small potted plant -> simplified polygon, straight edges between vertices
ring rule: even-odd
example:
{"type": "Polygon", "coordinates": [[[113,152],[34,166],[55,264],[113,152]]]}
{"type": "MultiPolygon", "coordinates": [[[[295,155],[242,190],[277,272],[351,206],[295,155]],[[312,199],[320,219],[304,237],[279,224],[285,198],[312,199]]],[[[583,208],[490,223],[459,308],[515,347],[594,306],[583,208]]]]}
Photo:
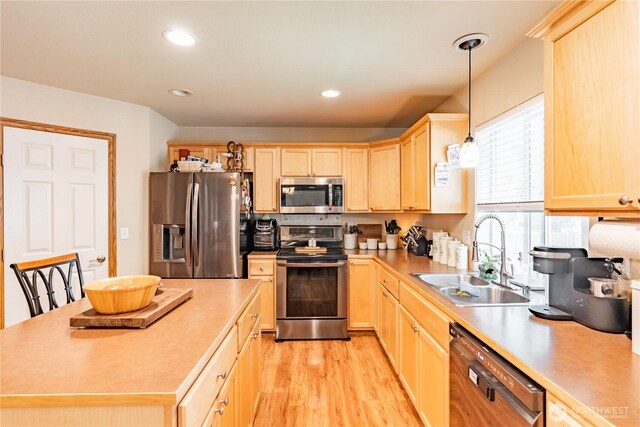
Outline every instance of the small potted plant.
{"type": "Polygon", "coordinates": [[[500,260],[500,255],[490,255],[486,252],[482,253],[484,259],[478,266],[480,273],[480,277],[486,280],[496,280],[498,277],[498,271],[497,266],[500,260]]]}

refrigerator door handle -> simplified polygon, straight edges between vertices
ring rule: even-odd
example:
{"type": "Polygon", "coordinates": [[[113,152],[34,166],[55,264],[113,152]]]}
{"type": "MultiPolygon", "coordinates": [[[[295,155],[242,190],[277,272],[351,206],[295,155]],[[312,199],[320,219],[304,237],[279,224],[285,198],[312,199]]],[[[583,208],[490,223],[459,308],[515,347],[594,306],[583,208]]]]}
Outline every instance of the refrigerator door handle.
{"type": "Polygon", "coordinates": [[[191,257],[191,223],[190,219],[192,199],[192,184],[188,183],[187,192],[185,208],[185,242],[184,246],[185,250],[185,260],[189,274],[191,275],[191,264],[192,266],[191,257]]]}
{"type": "Polygon", "coordinates": [[[199,194],[199,183],[195,183],[194,186],[193,205],[191,215],[191,227],[193,231],[192,235],[194,263],[195,267],[199,266],[199,249],[198,226],[198,216],[199,194]]]}

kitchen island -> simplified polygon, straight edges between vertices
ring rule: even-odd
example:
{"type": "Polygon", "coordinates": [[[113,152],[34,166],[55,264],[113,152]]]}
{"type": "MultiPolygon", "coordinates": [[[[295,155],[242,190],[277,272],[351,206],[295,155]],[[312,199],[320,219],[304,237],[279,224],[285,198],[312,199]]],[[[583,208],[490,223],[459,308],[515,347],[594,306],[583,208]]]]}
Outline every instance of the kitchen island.
{"type": "Polygon", "coordinates": [[[178,425],[178,418],[194,416],[194,403],[200,402],[201,395],[187,396],[210,367],[223,347],[228,346],[233,364],[246,338],[259,323],[259,280],[161,280],[165,287],[193,288],[193,297],[145,329],[83,329],[69,327],[69,318],[92,308],[87,297],[0,331],[1,364],[0,371],[0,425],[146,425],[167,426],[178,425]],[[180,409],[186,399],[191,406],[180,409]]]}
{"type": "MultiPolygon", "coordinates": [[[[374,259],[450,319],[460,324],[547,390],[547,407],[553,398],[559,399],[560,410],[573,413],[583,425],[607,425],[640,426],[640,356],[631,352],[631,341],[622,334],[610,334],[597,331],[572,321],[551,321],[534,317],[525,306],[464,307],[456,306],[437,291],[414,277],[410,273],[456,273],[457,270],[423,257],[414,256],[402,250],[346,250],[349,259],[368,258],[374,259]]],[[[552,425],[547,417],[547,425],[552,425]]]]}

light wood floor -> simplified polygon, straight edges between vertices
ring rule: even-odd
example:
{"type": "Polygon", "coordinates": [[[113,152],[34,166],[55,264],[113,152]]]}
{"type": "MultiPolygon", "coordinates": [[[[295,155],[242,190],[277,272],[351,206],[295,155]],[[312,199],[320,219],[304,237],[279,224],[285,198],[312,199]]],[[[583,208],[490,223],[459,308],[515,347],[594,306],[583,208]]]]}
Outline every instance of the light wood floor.
{"type": "Polygon", "coordinates": [[[422,426],[419,418],[374,335],[354,335],[351,341],[287,341],[275,344],[273,335],[263,335],[263,367],[261,396],[254,426],[259,427],[288,426],[314,427],[331,426],[422,426]]]}

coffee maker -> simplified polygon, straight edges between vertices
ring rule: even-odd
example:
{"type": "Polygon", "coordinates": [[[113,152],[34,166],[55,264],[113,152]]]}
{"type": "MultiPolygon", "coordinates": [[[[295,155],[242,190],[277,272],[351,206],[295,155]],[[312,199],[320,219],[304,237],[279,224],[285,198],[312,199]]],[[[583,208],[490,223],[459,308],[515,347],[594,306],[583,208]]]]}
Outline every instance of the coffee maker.
{"type": "Polygon", "coordinates": [[[629,303],[627,297],[599,297],[591,294],[589,286],[588,278],[593,277],[611,278],[613,260],[605,258],[589,258],[586,249],[579,248],[534,247],[530,254],[533,258],[533,269],[538,272],[549,275],[548,296],[548,305],[531,305],[529,309],[535,316],[553,320],[574,320],[593,329],[614,333],[624,333],[629,327],[629,303]]]}

